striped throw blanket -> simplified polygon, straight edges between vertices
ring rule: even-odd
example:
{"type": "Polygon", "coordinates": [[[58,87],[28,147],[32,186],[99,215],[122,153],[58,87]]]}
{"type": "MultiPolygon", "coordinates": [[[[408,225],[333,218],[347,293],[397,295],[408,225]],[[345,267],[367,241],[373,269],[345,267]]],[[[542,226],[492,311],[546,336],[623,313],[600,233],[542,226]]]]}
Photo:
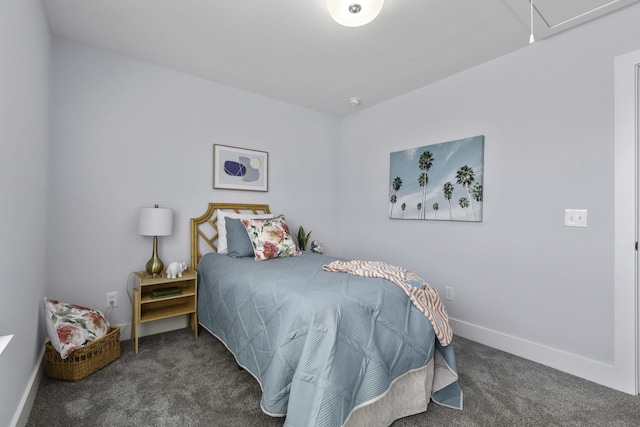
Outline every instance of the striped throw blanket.
{"type": "Polygon", "coordinates": [[[436,290],[415,274],[401,267],[390,265],[383,262],[373,261],[353,260],[351,261],[335,261],[323,266],[324,270],[332,272],[345,272],[354,275],[387,279],[397,285],[405,292],[412,302],[428,319],[432,325],[439,342],[443,347],[448,345],[452,342],[453,333],[448,321],[448,316],[445,308],[436,290]]]}

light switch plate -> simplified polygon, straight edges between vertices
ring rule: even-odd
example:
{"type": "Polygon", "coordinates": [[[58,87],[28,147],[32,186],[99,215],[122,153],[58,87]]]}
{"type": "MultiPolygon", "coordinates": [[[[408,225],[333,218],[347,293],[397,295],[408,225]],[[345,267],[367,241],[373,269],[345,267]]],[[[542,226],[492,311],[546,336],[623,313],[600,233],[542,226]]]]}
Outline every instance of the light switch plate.
{"type": "Polygon", "coordinates": [[[574,227],[587,227],[587,214],[588,214],[587,210],[579,209],[565,209],[565,226],[574,227]]]}

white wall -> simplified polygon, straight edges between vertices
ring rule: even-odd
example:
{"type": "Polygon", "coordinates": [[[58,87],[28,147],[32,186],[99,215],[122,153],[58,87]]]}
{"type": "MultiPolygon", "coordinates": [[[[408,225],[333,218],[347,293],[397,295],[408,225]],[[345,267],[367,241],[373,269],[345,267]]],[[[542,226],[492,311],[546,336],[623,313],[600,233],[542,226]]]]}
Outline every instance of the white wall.
{"type": "Polygon", "coordinates": [[[447,285],[454,288],[455,301],[446,303],[457,333],[589,378],[600,377],[595,371],[614,362],[614,153],[613,63],[616,56],[640,48],[640,5],[635,5],[574,29],[347,118],[342,123],[343,152],[341,206],[344,256],[380,257],[392,263],[400,263],[417,272],[442,292],[447,285]],[[455,223],[389,220],[389,152],[485,134],[484,223],[455,223]],[[564,208],[588,208],[588,229],[563,227],[564,208]],[[355,161],[366,152],[369,162],[355,161]]]}
{"type": "Polygon", "coordinates": [[[49,296],[105,309],[105,292],[118,290],[119,306],[106,311],[111,322],[122,325],[130,322],[131,306],[126,296],[128,277],[132,271],[142,270],[151,255],[152,239],[137,235],[137,208],[156,204],[174,209],[174,233],[159,239],[159,255],[163,261],[189,260],[189,219],[203,214],[209,202],[269,203],[274,213],[285,213],[294,231],[301,224],[330,247],[335,243],[328,238],[337,220],[337,211],[328,209],[336,195],[337,181],[329,171],[335,161],[338,144],[338,118],[297,107],[71,42],[54,39],[52,130],[52,196],[50,218],[54,225],[49,243],[49,296]],[[212,190],[212,165],[213,143],[268,151],[270,172],[268,192],[212,190]]]}
{"type": "Polygon", "coordinates": [[[0,268],[2,274],[0,289],[0,336],[14,334],[13,338],[0,356],[0,425],[7,426],[15,422],[33,374],[37,369],[44,342],[45,334],[42,316],[43,298],[47,281],[46,260],[47,179],[50,35],[40,0],[5,0],[0,3],[0,144],[2,151],[0,158],[0,268]]]}

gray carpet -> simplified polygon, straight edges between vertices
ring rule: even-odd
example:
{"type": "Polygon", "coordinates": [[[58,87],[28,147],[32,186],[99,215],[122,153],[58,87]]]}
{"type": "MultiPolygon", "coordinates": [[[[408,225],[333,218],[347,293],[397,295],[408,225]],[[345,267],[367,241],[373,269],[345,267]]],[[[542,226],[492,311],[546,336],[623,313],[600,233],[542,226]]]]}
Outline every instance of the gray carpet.
{"type": "MultiPolygon", "coordinates": [[[[256,380],[244,370],[239,370],[232,356],[222,344],[205,331],[196,340],[188,329],[141,338],[139,355],[135,355],[130,341],[122,341],[121,358],[87,378],[75,383],[43,378],[28,422],[28,426],[213,426],[282,426],[283,419],[269,417],[260,410],[260,388],[256,380]]],[[[457,411],[431,403],[427,412],[396,421],[392,427],[432,426],[640,426],[640,398],[615,391],[456,336],[454,342],[464,400],[464,411],[457,411]]]]}

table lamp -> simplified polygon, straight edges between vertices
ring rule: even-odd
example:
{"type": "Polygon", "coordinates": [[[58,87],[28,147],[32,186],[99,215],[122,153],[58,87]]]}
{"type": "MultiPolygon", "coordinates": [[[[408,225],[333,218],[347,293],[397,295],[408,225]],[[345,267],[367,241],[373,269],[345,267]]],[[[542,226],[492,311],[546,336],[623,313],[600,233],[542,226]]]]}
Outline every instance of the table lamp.
{"type": "Polygon", "coordinates": [[[139,210],[139,224],[138,231],[140,235],[147,236],[153,236],[153,251],[151,259],[146,264],[146,271],[152,276],[156,276],[160,275],[164,267],[163,263],[158,256],[158,236],[164,236],[172,234],[172,223],[173,211],[169,208],[159,208],[157,204],[152,208],[142,206],[139,210]]]}

